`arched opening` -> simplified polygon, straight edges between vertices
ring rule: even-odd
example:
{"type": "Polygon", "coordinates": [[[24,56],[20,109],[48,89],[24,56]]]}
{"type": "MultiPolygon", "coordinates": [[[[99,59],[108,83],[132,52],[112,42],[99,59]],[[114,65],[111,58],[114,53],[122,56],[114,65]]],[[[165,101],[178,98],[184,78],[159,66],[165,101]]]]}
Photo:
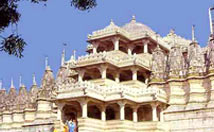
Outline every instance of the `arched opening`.
{"type": "Polygon", "coordinates": [[[139,71],[137,73],[137,80],[142,82],[145,83],[145,78],[143,74],[143,72],[139,71]]]}
{"type": "Polygon", "coordinates": [[[143,46],[139,46],[139,45],[135,47],[132,52],[134,54],[138,54],[143,53],[143,46]]]}
{"type": "Polygon", "coordinates": [[[106,74],[107,79],[113,80],[114,81],[115,80],[113,75],[114,71],[115,70],[107,69],[107,74],[106,72],[107,76],[106,74]]]}
{"type": "Polygon", "coordinates": [[[72,119],[78,120],[76,119],[80,117],[81,117],[81,108],[78,102],[70,102],[70,103],[65,105],[62,110],[62,117],[61,117],[64,124],[67,120],[68,121],[72,119]]]}
{"type": "Polygon", "coordinates": [[[91,68],[87,70],[86,71],[84,75],[83,80],[83,81],[88,80],[97,79],[101,78],[101,76],[100,71],[96,68],[91,68]]]}
{"type": "Polygon", "coordinates": [[[146,121],[152,121],[152,107],[149,105],[143,105],[139,107],[137,112],[138,116],[138,120],[139,122],[146,121]]]}
{"type": "Polygon", "coordinates": [[[125,119],[127,120],[131,120],[132,122],[133,118],[133,109],[131,107],[127,106],[125,108],[125,119]]]}
{"type": "Polygon", "coordinates": [[[97,119],[101,119],[101,113],[100,109],[96,106],[97,105],[92,102],[89,102],[88,105],[88,117],[91,118],[97,119]]]}
{"type": "Polygon", "coordinates": [[[97,48],[97,53],[102,52],[106,51],[105,50],[105,47],[101,45],[100,44],[97,48]]]}
{"type": "Polygon", "coordinates": [[[106,107],[106,120],[116,120],[120,118],[119,115],[120,117],[119,112],[119,106],[116,104],[112,104],[106,107]]]}
{"type": "Polygon", "coordinates": [[[123,70],[125,71],[121,71],[120,76],[120,82],[127,81],[133,80],[132,79],[132,71],[130,70],[123,70]]]}
{"type": "Polygon", "coordinates": [[[119,50],[125,53],[127,53],[127,48],[123,47],[125,46],[121,46],[120,45],[119,50]]]}

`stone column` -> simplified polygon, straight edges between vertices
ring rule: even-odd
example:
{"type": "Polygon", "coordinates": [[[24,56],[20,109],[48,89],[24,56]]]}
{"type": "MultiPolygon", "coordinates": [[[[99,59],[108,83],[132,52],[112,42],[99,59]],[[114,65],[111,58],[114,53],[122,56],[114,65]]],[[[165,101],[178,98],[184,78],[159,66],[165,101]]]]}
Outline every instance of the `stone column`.
{"type": "Polygon", "coordinates": [[[134,46],[133,45],[129,45],[128,50],[128,55],[132,55],[132,50],[133,52],[134,46]]]}
{"type": "Polygon", "coordinates": [[[132,69],[131,67],[132,75],[132,80],[137,80],[137,73],[138,69],[134,67],[132,69]]]}
{"type": "Polygon", "coordinates": [[[102,79],[106,79],[106,75],[107,69],[108,68],[107,65],[101,65],[99,68],[100,74],[101,72],[101,77],[102,79]]]}
{"type": "Polygon", "coordinates": [[[83,81],[84,73],[85,75],[85,70],[84,69],[80,69],[79,71],[78,69],[78,81],[82,82],[83,81]]]}
{"type": "Polygon", "coordinates": [[[101,119],[102,121],[106,121],[106,106],[104,104],[101,109],[101,119]]]}
{"type": "Polygon", "coordinates": [[[119,50],[119,39],[120,38],[116,37],[112,39],[112,41],[114,45],[114,50],[119,50]]]}
{"type": "Polygon", "coordinates": [[[120,73],[118,71],[115,75],[115,80],[118,84],[120,81],[120,73]]]}
{"type": "Polygon", "coordinates": [[[148,53],[148,42],[144,42],[144,53],[148,53]]]}
{"type": "Polygon", "coordinates": [[[91,44],[93,45],[93,53],[97,53],[98,44],[99,43],[95,42],[91,44]]]}
{"type": "Polygon", "coordinates": [[[80,100],[80,104],[82,109],[82,118],[87,118],[88,117],[87,113],[88,113],[87,105],[88,101],[86,100],[80,100]]]}
{"type": "Polygon", "coordinates": [[[158,121],[157,112],[157,107],[158,105],[154,103],[155,104],[151,104],[152,108],[152,120],[154,121],[158,121]]]}
{"type": "Polygon", "coordinates": [[[137,113],[138,107],[136,106],[134,107],[133,108],[133,122],[138,122],[138,117],[137,113]]]}
{"type": "Polygon", "coordinates": [[[125,120],[125,105],[126,103],[121,101],[119,102],[118,103],[120,107],[120,120],[125,120]]]}

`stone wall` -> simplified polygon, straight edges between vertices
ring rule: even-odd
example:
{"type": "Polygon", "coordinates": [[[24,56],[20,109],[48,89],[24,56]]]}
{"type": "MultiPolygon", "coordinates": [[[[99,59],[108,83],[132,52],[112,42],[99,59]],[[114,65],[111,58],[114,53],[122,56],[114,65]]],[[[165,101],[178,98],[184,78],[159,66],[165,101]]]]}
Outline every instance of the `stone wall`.
{"type": "Polygon", "coordinates": [[[175,112],[177,111],[172,112],[164,113],[164,120],[170,124],[170,131],[173,132],[213,132],[214,130],[214,108],[202,108],[204,109],[193,110],[179,111],[175,112]]]}

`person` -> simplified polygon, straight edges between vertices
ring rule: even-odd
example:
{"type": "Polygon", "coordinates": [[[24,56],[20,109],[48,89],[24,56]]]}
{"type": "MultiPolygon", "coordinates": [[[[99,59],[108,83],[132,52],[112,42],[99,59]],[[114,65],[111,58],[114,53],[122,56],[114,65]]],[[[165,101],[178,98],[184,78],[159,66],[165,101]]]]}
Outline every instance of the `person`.
{"type": "Polygon", "coordinates": [[[69,132],[75,132],[74,129],[75,129],[75,125],[73,121],[73,119],[69,120],[71,121],[68,121],[69,132]]]}
{"type": "Polygon", "coordinates": [[[78,132],[78,126],[76,118],[74,121],[74,127],[75,125],[74,132],[78,132]]]}
{"type": "Polygon", "coordinates": [[[67,125],[64,125],[63,128],[63,132],[69,132],[69,129],[67,125]]]}

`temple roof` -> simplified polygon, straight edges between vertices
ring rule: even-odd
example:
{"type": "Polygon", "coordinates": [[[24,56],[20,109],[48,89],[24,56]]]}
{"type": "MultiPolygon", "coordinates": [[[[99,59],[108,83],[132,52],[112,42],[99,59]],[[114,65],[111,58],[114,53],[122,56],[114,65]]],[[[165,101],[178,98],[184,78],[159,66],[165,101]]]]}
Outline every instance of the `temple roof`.
{"type": "Polygon", "coordinates": [[[155,34],[155,32],[149,27],[141,23],[137,22],[136,21],[135,16],[133,16],[131,22],[128,23],[121,27],[123,29],[130,33],[130,34],[143,33],[155,34]]]}

